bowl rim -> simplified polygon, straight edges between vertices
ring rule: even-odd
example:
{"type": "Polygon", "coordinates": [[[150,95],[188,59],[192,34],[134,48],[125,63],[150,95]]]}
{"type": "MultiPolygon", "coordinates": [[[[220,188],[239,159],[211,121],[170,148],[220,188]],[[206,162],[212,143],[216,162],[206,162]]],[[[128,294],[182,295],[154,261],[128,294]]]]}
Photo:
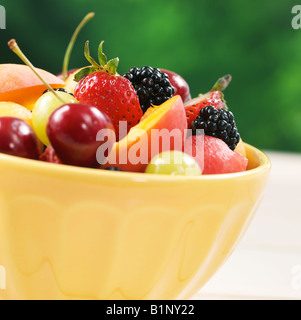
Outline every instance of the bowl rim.
{"type": "Polygon", "coordinates": [[[258,167],[241,172],[220,174],[212,174],[196,176],[186,176],[176,175],[172,176],[168,175],[151,174],[136,172],[123,172],[109,171],[100,169],[88,168],[66,165],[61,165],[34,160],[17,157],[0,153],[0,168],[4,163],[7,167],[22,168],[32,172],[44,174],[52,176],[70,177],[74,180],[78,177],[83,178],[83,180],[90,179],[100,179],[104,178],[109,179],[112,181],[117,179],[118,181],[125,180],[139,182],[149,182],[172,183],[179,181],[181,182],[188,181],[204,181],[209,180],[211,181],[238,178],[245,178],[264,174],[270,171],[271,167],[271,162],[268,156],[262,151],[244,142],[247,151],[249,150],[256,154],[259,160],[260,164],[258,167]]]}

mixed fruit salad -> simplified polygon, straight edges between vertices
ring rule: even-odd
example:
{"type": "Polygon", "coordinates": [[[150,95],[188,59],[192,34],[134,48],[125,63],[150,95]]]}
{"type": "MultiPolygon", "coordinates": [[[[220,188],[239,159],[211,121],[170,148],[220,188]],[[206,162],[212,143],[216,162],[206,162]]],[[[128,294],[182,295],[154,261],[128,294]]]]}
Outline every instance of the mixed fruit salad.
{"type": "Polygon", "coordinates": [[[151,66],[133,67],[122,75],[117,73],[119,58],[108,60],[103,51],[103,40],[99,46],[97,61],[90,55],[89,40],[85,43],[84,53],[88,63],[80,69],[68,70],[67,66],[71,50],[79,30],[94,14],[88,14],[76,30],[68,47],[62,74],[56,75],[34,67],[22,52],[14,39],[9,42],[10,49],[20,57],[25,64],[0,64],[0,153],[62,165],[69,165],[115,171],[138,172],[152,174],[186,175],[219,174],[246,171],[248,162],[245,147],[237,128],[233,114],[226,104],[223,92],[231,82],[231,76],[227,75],[219,79],[209,92],[199,95],[192,100],[188,83],[180,75],[168,70],[151,66]]]}

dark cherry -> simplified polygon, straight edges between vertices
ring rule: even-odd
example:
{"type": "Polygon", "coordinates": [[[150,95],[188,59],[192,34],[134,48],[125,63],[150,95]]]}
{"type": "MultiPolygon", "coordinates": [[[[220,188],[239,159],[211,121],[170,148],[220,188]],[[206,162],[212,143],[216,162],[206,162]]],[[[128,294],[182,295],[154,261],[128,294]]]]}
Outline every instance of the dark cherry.
{"type": "Polygon", "coordinates": [[[18,118],[10,117],[0,117],[0,152],[10,155],[31,159],[38,160],[41,151],[39,141],[35,133],[31,127],[23,120],[18,118]]]}
{"type": "Polygon", "coordinates": [[[86,167],[97,167],[101,164],[103,164],[115,141],[115,134],[111,120],[103,113],[95,107],[83,104],[65,104],[53,112],[49,119],[47,127],[47,134],[53,148],[58,158],[65,164],[86,167]],[[102,145],[106,152],[97,152],[102,145]]]}
{"type": "Polygon", "coordinates": [[[165,73],[169,76],[169,80],[172,86],[174,87],[175,91],[175,95],[180,95],[184,103],[189,100],[191,99],[190,89],[187,83],[184,79],[184,78],[177,74],[171,71],[164,69],[160,69],[161,71],[165,73]]]}

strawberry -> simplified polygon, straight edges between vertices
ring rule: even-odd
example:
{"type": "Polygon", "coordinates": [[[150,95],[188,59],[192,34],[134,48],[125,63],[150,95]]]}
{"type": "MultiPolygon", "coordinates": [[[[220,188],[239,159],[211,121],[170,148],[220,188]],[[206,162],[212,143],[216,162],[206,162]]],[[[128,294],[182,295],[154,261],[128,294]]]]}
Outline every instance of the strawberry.
{"type": "Polygon", "coordinates": [[[204,107],[211,105],[215,107],[216,109],[220,109],[227,108],[222,91],[226,89],[231,80],[231,76],[227,75],[219,79],[210,91],[204,95],[199,95],[198,97],[191,100],[185,103],[185,112],[186,112],[188,128],[191,128],[191,124],[196,118],[199,114],[200,110],[204,107]]]}
{"type": "Polygon", "coordinates": [[[40,156],[40,160],[46,162],[54,163],[58,164],[62,164],[61,160],[58,157],[55,151],[51,145],[49,145],[45,150],[43,154],[40,156]]]}
{"type": "Polygon", "coordinates": [[[127,135],[130,128],[138,124],[143,114],[142,110],[139,103],[139,100],[134,88],[129,80],[117,74],[116,72],[119,60],[118,58],[108,61],[102,50],[102,41],[100,45],[98,54],[99,58],[99,64],[90,56],[89,47],[89,43],[87,40],[85,48],[85,55],[87,59],[92,65],[81,70],[76,74],[74,80],[78,82],[77,87],[76,85],[74,96],[80,103],[87,104],[97,107],[101,111],[105,113],[111,118],[115,131],[117,141],[127,135]]]}

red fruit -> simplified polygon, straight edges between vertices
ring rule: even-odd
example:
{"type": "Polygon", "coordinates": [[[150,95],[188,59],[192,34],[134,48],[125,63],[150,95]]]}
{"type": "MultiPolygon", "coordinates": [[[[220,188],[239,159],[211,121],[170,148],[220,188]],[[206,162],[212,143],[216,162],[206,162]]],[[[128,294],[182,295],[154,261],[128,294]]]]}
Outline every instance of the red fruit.
{"type": "Polygon", "coordinates": [[[225,105],[223,98],[223,93],[219,91],[213,91],[203,97],[198,99],[198,98],[194,99],[195,104],[191,104],[187,106],[185,106],[185,110],[187,119],[188,128],[191,128],[191,123],[196,119],[199,114],[200,110],[204,107],[211,105],[218,109],[222,109],[226,106],[225,105]],[[207,98],[205,97],[208,96],[207,98]]]}
{"type": "Polygon", "coordinates": [[[130,128],[138,124],[143,114],[140,106],[138,97],[130,81],[123,77],[112,75],[102,71],[96,71],[80,81],[75,90],[75,98],[81,103],[88,104],[97,108],[108,115],[111,119],[116,133],[116,139],[117,141],[126,136],[130,128]],[[127,122],[120,128],[120,121],[127,122]]]}
{"type": "Polygon", "coordinates": [[[218,109],[226,108],[226,105],[222,91],[226,89],[232,78],[230,74],[225,76],[218,79],[218,80],[210,91],[204,95],[201,95],[185,103],[185,110],[187,118],[188,128],[191,128],[191,123],[195,120],[199,113],[202,108],[211,105],[218,109]]]}
{"type": "Polygon", "coordinates": [[[99,47],[99,52],[98,54],[100,62],[96,63],[94,59],[90,57],[89,48],[89,42],[86,42],[85,55],[87,60],[91,62],[92,66],[83,69],[75,75],[75,80],[79,82],[75,89],[75,98],[81,103],[88,104],[97,108],[101,111],[105,113],[110,117],[116,132],[116,141],[120,140],[127,135],[130,128],[138,124],[143,113],[139,103],[139,100],[134,88],[129,80],[117,74],[116,72],[119,59],[117,58],[108,61],[102,51],[102,41],[99,47]],[[122,120],[122,124],[118,123],[122,120]]]}
{"type": "Polygon", "coordinates": [[[55,151],[51,145],[48,145],[48,146],[45,150],[43,154],[40,156],[40,160],[46,162],[54,163],[58,164],[62,164],[61,160],[58,157],[55,151]]]}
{"type": "MultiPolygon", "coordinates": [[[[71,69],[67,71],[65,76],[65,80],[66,79],[73,73],[79,69],[71,69]]],[[[64,77],[63,73],[60,73],[56,75],[58,78],[63,79],[64,77]]]]}
{"type": "Polygon", "coordinates": [[[214,137],[208,136],[197,135],[195,136],[190,136],[186,139],[185,144],[191,144],[192,147],[190,151],[186,146],[185,152],[193,156],[203,170],[203,174],[219,174],[241,172],[246,170],[248,162],[248,159],[239,153],[231,150],[225,142],[220,139],[214,137]]]}
{"type": "Polygon", "coordinates": [[[78,104],[65,104],[53,112],[49,119],[47,127],[47,135],[56,153],[61,161],[65,164],[86,167],[97,167],[106,160],[106,158],[111,150],[115,141],[115,135],[113,127],[109,118],[96,108],[88,105],[78,104]],[[104,147],[104,152],[97,153],[100,147],[104,147]]]}
{"type": "Polygon", "coordinates": [[[0,152],[6,154],[26,158],[35,160],[39,160],[40,150],[40,143],[35,133],[31,127],[23,120],[18,118],[10,117],[0,117],[0,152]]]}
{"type": "Polygon", "coordinates": [[[171,84],[174,88],[175,90],[175,94],[173,95],[180,95],[184,103],[190,100],[191,98],[190,90],[189,86],[185,80],[184,79],[184,78],[177,74],[171,71],[163,69],[160,70],[165,73],[169,76],[169,80],[171,84]]]}

